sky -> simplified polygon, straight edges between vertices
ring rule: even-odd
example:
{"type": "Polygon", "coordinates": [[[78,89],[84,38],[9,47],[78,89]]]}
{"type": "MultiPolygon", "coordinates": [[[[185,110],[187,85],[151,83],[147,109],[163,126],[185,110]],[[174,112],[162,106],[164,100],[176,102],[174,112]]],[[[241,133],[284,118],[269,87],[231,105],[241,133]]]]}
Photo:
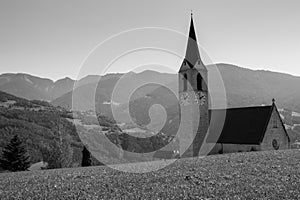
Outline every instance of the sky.
{"type": "Polygon", "coordinates": [[[138,69],[154,66],[158,71],[177,71],[185,51],[191,11],[193,9],[193,14],[198,43],[205,58],[205,63],[228,63],[251,69],[261,69],[292,74],[300,77],[300,11],[300,1],[296,0],[285,1],[281,0],[207,0],[183,1],[169,0],[161,1],[155,0],[149,1],[135,0],[121,1],[109,0],[105,1],[57,0],[34,1],[30,0],[0,0],[0,73],[18,72],[26,73],[55,80],[66,77],[76,78],[89,74],[103,74],[109,72],[126,72],[138,67],[138,69]]]}

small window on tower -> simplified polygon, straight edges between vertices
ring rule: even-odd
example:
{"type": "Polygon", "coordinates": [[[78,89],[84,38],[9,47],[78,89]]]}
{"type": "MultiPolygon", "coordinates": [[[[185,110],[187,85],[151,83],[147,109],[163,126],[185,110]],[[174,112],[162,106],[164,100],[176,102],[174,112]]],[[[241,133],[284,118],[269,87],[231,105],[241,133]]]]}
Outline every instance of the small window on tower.
{"type": "Polygon", "coordinates": [[[202,90],[202,77],[198,72],[197,79],[197,90],[202,90]]]}
{"type": "Polygon", "coordinates": [[[187,74],[184,74],[184,81],[183,79],[184,83],[184,91],[188,90],[187,89],[187,74]]]}

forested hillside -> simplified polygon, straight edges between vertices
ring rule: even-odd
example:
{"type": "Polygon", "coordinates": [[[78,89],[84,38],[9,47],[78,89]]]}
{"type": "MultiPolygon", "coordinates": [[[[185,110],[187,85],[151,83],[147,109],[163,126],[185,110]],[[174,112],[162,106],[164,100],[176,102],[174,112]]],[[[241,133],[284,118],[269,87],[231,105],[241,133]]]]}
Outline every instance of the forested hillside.
{"type": "Polygon", "coordinates": [[[76,112],[72,113],[60,107],[55,107],[48,103],[43,101],[31,100],[31,101],[8,94],[0,91],[0,151],[14,135],[18,135],[25,144],[30,154],[32,163],[38,162],[45,159],[45,156],[51,156],[61,150],[63,163],[61,167],[69,167],[80,166],[81,162],[83,145],[86,145],[89,149],[98,159],[92,156],[93,165],[98,165],[103,163],[101,161],[108,163],[112,162],[117,163],[122,162],[148,160],[151,158],[144,158],[140,156],[133,158],[126,157],[127,152],[145,153],[157,150],[169,142],[173,138],[162,134],[157,134],[149,133],[152,137],[141,139],[132,136],[122,131],[114,120],[100,114],[96,115],[92,115],[87,112],[76,112]],[[107,142],[108,141],[117,146],[119,150],[123,152],[120,157],[116,156],[108,147],[107,142]],[[110,140],[105,140],[106,137],[110,140]]]}

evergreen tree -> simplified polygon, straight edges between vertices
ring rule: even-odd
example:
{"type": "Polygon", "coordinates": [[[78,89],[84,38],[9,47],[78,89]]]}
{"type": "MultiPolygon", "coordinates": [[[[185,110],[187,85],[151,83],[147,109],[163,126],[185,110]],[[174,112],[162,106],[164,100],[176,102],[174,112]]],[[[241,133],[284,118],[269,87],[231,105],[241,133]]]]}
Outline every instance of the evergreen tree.
{"type": "Polygon", "coordinates": [[[91,166],[92,162],[91,159],[91,155],[87,148],[84,146],[82,153],[82,161],[81,165],[82,167],[91,166]]]}
{"type": "Polygon", "coordinates": [[[23,171],[27,170],[30,166],[30,158],[22,142],[18,137],[16,134],[10,141],[3,149],[1,158],[0,159],[0,167],[6,170],[15,172],[16,171],[23,171]]]}

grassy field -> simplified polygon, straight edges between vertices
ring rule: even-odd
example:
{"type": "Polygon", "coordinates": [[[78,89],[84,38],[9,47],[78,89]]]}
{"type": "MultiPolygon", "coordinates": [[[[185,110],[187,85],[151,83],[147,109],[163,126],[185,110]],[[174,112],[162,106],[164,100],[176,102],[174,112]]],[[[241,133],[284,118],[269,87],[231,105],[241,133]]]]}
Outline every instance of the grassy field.
{"type": "MultiPolygon", "coordinates": [[[[0,174],[0,199],[116,199],[300,199],[300,150],[289,150],[285,151],[255,152],[211,156],[197,159],[181,159],[161,170],[142,174],[136,174],[121,172],[112,169],[108,167],[96,167],[50,170],[32,172],[6,173],[0,174]]],[[[135,167],[135,165],[130,165],[127,167],[135,167]]]]}

